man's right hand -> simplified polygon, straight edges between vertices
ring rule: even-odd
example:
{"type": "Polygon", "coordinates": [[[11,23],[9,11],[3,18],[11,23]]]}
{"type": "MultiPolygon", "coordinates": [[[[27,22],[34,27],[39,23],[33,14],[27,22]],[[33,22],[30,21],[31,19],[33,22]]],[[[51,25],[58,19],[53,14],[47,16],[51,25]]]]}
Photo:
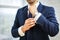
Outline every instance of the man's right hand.
{"type": "Polygon", "coordinates": [[[27,18],[29,19],[25,20],[25,24],[23,26],[21,30],[25,33],[27,31],[34,26],[35,26],[35,22],[34,18],[27,18]]]}

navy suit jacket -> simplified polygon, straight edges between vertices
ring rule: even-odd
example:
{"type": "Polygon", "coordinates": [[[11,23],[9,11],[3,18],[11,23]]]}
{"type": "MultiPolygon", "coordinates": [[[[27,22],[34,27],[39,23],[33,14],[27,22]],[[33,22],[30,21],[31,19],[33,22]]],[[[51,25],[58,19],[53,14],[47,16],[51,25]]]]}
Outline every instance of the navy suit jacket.
{"type": "Polygon", "coordinates": [[[12,28],[11,33],[12,31],[12,36],[15,37],[20,37],[20,40],[49,40],[49,39],[48,35],[53,36],[54,36],[58,33],[59,29],[59,27],[57,26],[59,26],[55,16],[55,12],[53,7],[51,7],[45,6],[40,3],[37,9],[38,9],[38,13],[39,12],[42,14],[37,21],[35,26],[29,30],[25,33],[25,36],[21,37],[18,33],[18,28],[23,25],[24,25],[25,20],[29,17],[27,17],[28,12],[27,14],[28,8],[28,6],[26,6],[18,10],[16,16],[13,27],[12,28]]]}

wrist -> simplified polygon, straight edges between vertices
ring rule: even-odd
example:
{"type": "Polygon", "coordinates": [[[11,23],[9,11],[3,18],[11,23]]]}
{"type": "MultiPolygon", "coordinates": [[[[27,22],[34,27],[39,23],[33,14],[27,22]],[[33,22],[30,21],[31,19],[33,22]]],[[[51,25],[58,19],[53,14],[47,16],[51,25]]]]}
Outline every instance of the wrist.
{"type": "Polygon", "coordinates": [[[22,30],[23,25],[22,27],[21,25],[18,29],[18,32],[21,37],[25,36],[25,34],[22,30]]]}
{"type": "Polygon", "coordinates": [[[20,29],[25,33],[26,31],[26,30],[24,26],[20,29]]]}

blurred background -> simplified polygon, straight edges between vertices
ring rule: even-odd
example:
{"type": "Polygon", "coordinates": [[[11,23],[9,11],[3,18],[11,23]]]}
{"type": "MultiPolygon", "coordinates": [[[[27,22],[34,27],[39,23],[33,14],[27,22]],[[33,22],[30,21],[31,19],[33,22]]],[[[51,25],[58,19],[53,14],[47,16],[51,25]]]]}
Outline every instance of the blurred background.
{"type": "MultiPolygon", "coordinates": [[[[11,34],[11,29],[15,19],[15,15],[16,15],[18,9],[26,5],[27,5],[27,4],[26,0],[0,0],[0,40],[18,40],[20,38],[13,38],[11,34]]],[[[59,23],[59,30],[60,28],[60,0],[39,0],[42,4],[54,7],[55,9],[55,11],[56,17],[59,23]]],[[[59,37],[60,39],[60,30],[59,33],[54,37],[50,37],[51,40],[60,40],[59,37]]]]}

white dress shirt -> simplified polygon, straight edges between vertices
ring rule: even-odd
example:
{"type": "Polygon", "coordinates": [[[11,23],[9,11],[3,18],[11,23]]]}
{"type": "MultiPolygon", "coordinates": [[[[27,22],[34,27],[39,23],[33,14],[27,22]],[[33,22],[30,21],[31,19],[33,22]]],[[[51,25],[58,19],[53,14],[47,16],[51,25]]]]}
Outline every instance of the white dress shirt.
{"type": "MultiPolygon", "coordinates": [[[[25,36],[25,33],[22,33],[24,32],[20,29],[24,26],[22,24],[22,26],[18,28],[18,32],[21,37],[25,36]]],[[[36,22],[41,15],[41,13],[37,12],[36,11],[34,19],[36,22]]],[[[38,2],[35,4],[38,9],[39,3],[39,2],[38,2]]],[[[29,6],[28,4],[28,10],[29,8],[30,4],[29,6]]],[[[27,11],[28,13],[29,15],[29,10],[27,11]]]]}

